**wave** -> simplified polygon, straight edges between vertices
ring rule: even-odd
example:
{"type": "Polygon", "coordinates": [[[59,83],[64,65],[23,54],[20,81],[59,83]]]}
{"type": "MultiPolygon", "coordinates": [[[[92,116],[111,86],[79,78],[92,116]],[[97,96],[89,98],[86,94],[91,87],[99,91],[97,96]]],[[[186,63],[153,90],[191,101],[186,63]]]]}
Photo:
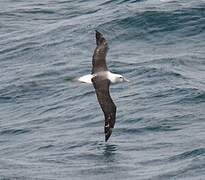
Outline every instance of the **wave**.
{"type": "Polygon", "coordinates": [[[0,131],[0,135],[18,135],[30,132],[32,131],[29,129],[25,129],[27,128],[23,129],[10,129],[2,130],[0,131]]]}
{"type": "Polygon", "coordinates": [[[167,159],[170,161],[176,161],[184,159],[195,158],[198,156],[205,155],[205,148],[197,148],[199,149],[190,150],[192,151],[187,151],[183,153],[173,156],[167,159]]]}

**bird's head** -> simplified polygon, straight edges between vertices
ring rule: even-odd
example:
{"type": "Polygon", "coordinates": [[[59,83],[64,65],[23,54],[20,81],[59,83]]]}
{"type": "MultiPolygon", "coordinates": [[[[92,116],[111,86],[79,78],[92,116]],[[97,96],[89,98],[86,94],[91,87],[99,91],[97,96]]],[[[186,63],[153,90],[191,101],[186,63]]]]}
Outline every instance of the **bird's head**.
{"type": "Polygon", "coordinates": [[[125,77],[121,75],[117,75],[115,79],[116,82],[129,82],[129,80],[125,78],[125,77]]]}

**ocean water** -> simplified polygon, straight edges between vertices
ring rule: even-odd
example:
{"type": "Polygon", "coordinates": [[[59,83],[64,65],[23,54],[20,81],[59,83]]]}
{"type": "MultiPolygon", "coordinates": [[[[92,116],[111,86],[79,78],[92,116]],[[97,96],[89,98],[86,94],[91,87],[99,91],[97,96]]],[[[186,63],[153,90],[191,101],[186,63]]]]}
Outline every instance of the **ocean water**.
{"type": "Polygon", "coordinates": [[[25,0],[0,0],[0,180],[106,180],[110,179],[125,180],[205,180],[205,0],[83,0],[25,0]],[[116,73],[121,73],[131,81],[128,83],[118,84],[111,86],[111,95],[117,107],[117,116],[115,128],[109,141],[105,143],[103,130],[104,120],[103,114],[100,108],[92,85],[82,84],[75,81],[76,77],[90,73],[92,56],[95,45],[95,30],[102,32],[109,43],[109,50],[107,61],[110,70],[116,73]]]}

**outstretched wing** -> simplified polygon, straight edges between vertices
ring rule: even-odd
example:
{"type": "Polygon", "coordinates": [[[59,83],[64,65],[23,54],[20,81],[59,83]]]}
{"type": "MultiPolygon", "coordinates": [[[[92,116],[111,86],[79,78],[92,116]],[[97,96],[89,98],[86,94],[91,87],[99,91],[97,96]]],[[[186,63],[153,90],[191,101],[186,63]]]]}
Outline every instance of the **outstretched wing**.
{"type": "Polygon", "coordinates": [[[107,71],[106,59],[106,55],[108,50],[108,45],[105,38],[103,36],[100,32],[96,31],[96,44],[97,46],[94,51],[92,62],[92,74],[102,71],[107,71]]]}
{"type": "Polygon", "coordinates": [[[105,141],[107,141],[111,135],[112,133],[112,128],[114,128],[116,116],[116,107],[110,95],[109,90],[110,81],[107,79],[103,78],[99,76],[94,76],[96,77],[92,78],[93,85],[95,89],[98,100],[102,110],[104,114],[105,120],[104,132],[105,134],[105,141]]]}

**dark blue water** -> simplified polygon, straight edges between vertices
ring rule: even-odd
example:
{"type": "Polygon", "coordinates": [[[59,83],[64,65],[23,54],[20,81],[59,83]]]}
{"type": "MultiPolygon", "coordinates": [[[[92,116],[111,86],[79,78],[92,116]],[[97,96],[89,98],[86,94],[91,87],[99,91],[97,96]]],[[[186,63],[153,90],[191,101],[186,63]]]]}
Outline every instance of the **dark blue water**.
{"type": "Polygon", "coordinates": [[[0,0],[0,180],[89,180],[93,179],[98,180],[118,179],[123,180],[165,180],[169,179],[196,180],[205,180],[205,0],[199,0],[112,0],[75,1],[67,0],[0,0]],[[77,77],[90,73],[92,54],[95,47],[95,29],[103,33],[107,40],[110,48],[107,59],[110,70],[116,73],[121,73],[131,81],[127,83],[119,84],[111,86],[111,94],[118,108],[116,125],[109,142],[105,143],[103,131],[104,118],[92,86],[72,81],[77,77]]]}

